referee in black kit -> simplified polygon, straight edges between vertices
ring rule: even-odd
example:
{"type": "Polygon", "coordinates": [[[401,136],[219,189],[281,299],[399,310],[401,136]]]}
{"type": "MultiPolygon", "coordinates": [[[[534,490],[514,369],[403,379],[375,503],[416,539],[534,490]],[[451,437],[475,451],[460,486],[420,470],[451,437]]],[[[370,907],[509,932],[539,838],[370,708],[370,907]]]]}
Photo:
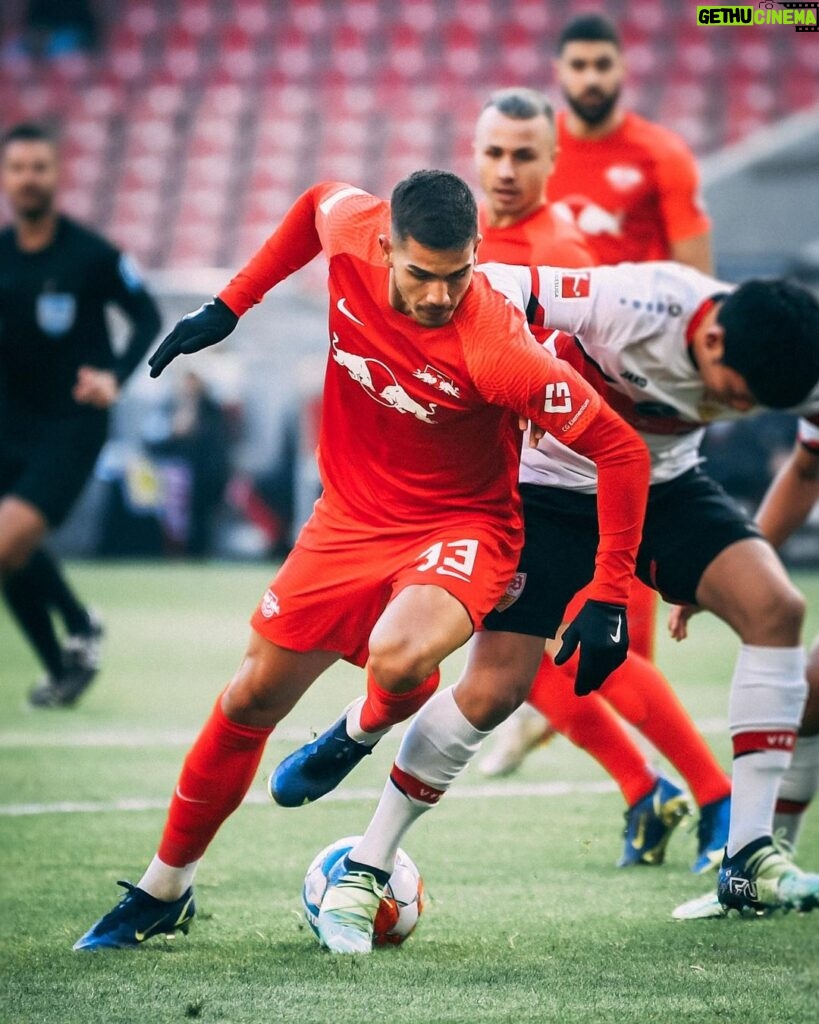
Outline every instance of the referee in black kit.
{"type": "Polygon", "coordinates": [[[42,540],[63,521],[88,480],[107,433],[110,407],[159,330],[161,316],[131,262],[106,240],[58,212],[55,207],[58,167],[55,141],[37,125],[17,125],[0,139],[0,180],[12,212],[13,224],[0,231],[0,579],[6,604],[45,667],[46,675],[28,696],[34,707],[71,706],[92,680],[98,668],[102,624],[74,594],[42,540]],[[104,312],[107,303],[116,303],[131,323],[131,332],[123,355],[114,354],[104,312]],[[58,635],[53,616],[63,621],[58,635]]]}

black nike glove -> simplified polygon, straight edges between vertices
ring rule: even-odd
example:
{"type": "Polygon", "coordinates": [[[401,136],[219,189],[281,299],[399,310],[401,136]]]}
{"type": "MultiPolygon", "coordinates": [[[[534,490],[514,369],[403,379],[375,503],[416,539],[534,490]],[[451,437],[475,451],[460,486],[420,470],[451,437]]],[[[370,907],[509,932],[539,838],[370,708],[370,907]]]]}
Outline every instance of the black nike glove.
{"type": "Polygon", "coordinates": [[[600,688],[608,677],[626,659],[629,643],[628,630],[625,606],[592,600],[587,600],[576,617],[564,631],[562,645],[553,662],[559,666],[566,662],[580,644],[579,664],[574,689],[577,696],[584,696],[600,688]]]}
{"type": "Polygon", "coordinates": [[[151,378],[157,378],[171,361],[181,354],[190,354],[217,343],[222,340],[234,330],[239,319],[220,298],[215,298],[180,320],[149,359],[150,373],[151,378]]]}

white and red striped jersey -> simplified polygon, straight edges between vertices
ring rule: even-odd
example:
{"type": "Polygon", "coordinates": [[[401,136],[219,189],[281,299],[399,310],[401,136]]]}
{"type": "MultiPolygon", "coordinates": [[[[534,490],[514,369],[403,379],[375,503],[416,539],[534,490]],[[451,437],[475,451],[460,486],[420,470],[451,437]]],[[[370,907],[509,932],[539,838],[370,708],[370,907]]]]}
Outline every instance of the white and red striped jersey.
{"type": "MultiPolygon", "coordinates": [[[[651,484],[672,480],[701,461],[699,450],[705,428],[709,423],[767,411],[760,406],[744,413],[709,398],[690,352],[690,337],[713,297],[733,291],[735,286],[680,264],[663,261],[581,269],[516,267],[490,263],[480,266],[495,288],[526,312],[531,323],[555,331],[547,345],[593,381],[609,402],[642,436],[651,453],[651,484]]],[[[524,482],[593,492],[596,487],[595,465],[550,437],[543,437],[536,450],[524,446],[520,478],[524,482]]],[[[792,412],[813,418],[819,413],[819,384],[806,401],[792,412]]]]}

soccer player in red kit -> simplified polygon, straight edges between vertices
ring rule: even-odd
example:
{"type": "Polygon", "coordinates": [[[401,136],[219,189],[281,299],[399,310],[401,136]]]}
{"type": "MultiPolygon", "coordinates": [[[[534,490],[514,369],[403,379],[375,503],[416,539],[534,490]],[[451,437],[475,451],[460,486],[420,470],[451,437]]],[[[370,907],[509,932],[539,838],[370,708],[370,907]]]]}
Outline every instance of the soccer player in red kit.
{"type": "Polygon", "coordinates": [[[265,245],[214,301],[180,322],[150,359],[154,377],[175,357],[220,341],[267,291],[322,251],[329,258],[330,336],[319,447],[323,495],[252,618],[253,633],[243,662],[214,708],[183,766],[157,855],[138,884],[76,943],[75,948],[134,947],[151,934],[186,929],[193,914],[192,880],[199,861],[220,825],[241,802],[255,775],[268,735],[318,676],[340,657],[367,668],[367,694],[305,752],[276,796],[280,803],[304,803],[332,789],[391,726],[413,714],[436,689],[440,660],[466,642],[501,596],[514,571],[522,540],[518,493],[519,417],[529,419],[597,462],[600,480],[600,541],[592,593],[577,621],[581,651],[578,684],[594,690],[626,655],[625,607],[644,515],[649,460],[641,442],[583,379],[536,344],[519,310],[473,269],[478,240],[475,199],[462,180],[444,171],[420,171],[397,185],[390,204],[337,181],[313,187],[300,198],[265,245]]]}
{"type": "MultiPolygon", "coordinates": [[[[501,775],[513,770],[527,752],[557,730],[598,760],[617,782],[627,805],[626,819],[642,827],[638,844],[635,829],[627,829],[620,866],[662,863],[670,834],[688,808],[683,791],[655,771],[612,708],[643,733],[679,769],[703,810],[694,870],[702,872],[718,864],[728,831],[730,781],[663,675],[648,659],[652,647],[646,623],[653,625],[654,592],[635,579],[629,602],[629,652],[627,660],[607,681],[600,693],[579,697],[574,693],[575,659],[559,667],[546,655],[526,704],[499,728],[496,744],[479,767],[488,775],[501,775]],[[637,618],[643,628],[634,628],[636,602],[637,618]]],[[[545,197],[545,183],[553,167],[555,146],[552,109],[546,97],[532,89],[512,88],[493,93],[477,121],[475,144],[476,167],[484,198],[479,204],[480,262],[586,267],[598,263],[578,229],[557,216],[545,197]]],[[[566,617],[571,620],[584,602],[578,595],[566,617]]]]}
{"type": "Polygon", "coordinates": [[[710,220],[704,210],[695,160],[685,141],[671,131],[622,108],[619,100],[626,70],[619,36],[614,26],[603,16],[592,12],[578,17],[565,26],[559,37],[556,76],[569,108],[557,114],[557,157],[554,170],[547,183],[547,195],[558,211],[578,226],[601,264],[671,259],[711,274],[710,220]]]}

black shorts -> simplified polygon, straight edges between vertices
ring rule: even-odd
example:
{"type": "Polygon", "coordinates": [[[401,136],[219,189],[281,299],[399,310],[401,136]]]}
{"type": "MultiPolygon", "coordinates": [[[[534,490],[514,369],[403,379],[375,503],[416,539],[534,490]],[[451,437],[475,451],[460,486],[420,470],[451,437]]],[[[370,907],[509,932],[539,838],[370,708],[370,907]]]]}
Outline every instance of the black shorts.
{"type": "MultiPolygon", "coordinates": [[[[484,621],[484,628],[553,638],[563,618],[567,604],[593,577],[595,556],[599,538],[595,495],[529,484],[521,484],[525,527],[525,542],[516,578],[506,595],[514,600],[502,611],[492,611],[484,621]]],[[[695,603],[695,594],[704,570],[722,550],[739,540],[761,536],[758,529],[723,489],[696,467],[672,481],[655,485],[650,489],[643,538],[637,557],[637,576],[673,603],[695,603]]]]}
{"type": "Polygon", "coordinates": [[[108,414],[96,410],[87,415],[53,418],[27,418],[24,423],[18,422],[6,427],[0,436],[0,498],[13,495],[26,501],[38,509],[53,529],[60,525],[79,496],[90,476],[107,435],[108,414]]]}

